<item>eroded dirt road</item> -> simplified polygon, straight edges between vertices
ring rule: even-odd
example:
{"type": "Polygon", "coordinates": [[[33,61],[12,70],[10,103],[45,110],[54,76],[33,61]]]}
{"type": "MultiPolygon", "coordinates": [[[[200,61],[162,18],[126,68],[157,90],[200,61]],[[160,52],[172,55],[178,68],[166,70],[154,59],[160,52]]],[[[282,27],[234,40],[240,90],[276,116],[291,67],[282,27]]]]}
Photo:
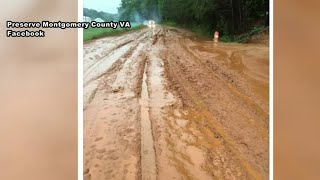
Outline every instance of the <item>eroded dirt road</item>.
{"type": "Polygon", "coordinates": [[[248,44],[213,44],[212,42],[199,39],[189,32],[175,28],[158,26],[154,29],[145,29],[120,36],[100,39],[84,46],[84,178],[93,180],[114,179],[141,179],[145,180],[192,179],[268,179],[269,169],[269,96],[268,92],[269,84],[269,63],[268,58],[269,49],[266,45],[248,44]]]}

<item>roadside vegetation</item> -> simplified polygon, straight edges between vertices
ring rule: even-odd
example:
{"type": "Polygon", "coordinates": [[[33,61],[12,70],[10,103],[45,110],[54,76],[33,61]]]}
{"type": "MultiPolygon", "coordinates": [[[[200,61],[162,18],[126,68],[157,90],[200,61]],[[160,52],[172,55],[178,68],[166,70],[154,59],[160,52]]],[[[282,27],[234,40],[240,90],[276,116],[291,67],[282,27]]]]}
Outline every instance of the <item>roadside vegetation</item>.
{"type": "Polygon", "coordinates": [[[124,33],[128,31],[140,29],[144,27],[144,25],[136,23],[131,23],[131,28],[120,28],[118,27],[117,29],[107,28],[92,28],[84,29],[83,34],[83,38],[84,42],[86,42],[91,40],[96,39],[107,36],[111,36],[118,35],[124,33]]]}
{"type": "Polygon", "coordinates": [[[83,15],[89,17],[93,20],[97,18],[100,18],[104,20],[105,21],[117,21],[118,19],[118,14],[113,14],[101,11],[97,11],[93,9],[84,8],[83,11],[83,15]]]}
{"type": "MultiPolygon", "coordinates": [[[[267,30],[269,28],[262,25],[255,25],[250,31],[240,34],[234,35],[224,34],[221,36],[220,37],[220,41],[223,42],[233,42],[244,43],[250,40],[252,36],[259,34],[267,30]]],[[[207,38],[213,38],[214,31],[209,32],[209,31],[205,30],[207,29],[200,26],[202,25],[196,26],[197,25],[192,26],[184,25],[180,25],[174,22],[170,21],[166,21],[161,23],[163,25],[189,29],[191,31],[202,37],[207,38]]]]}
{"type": "Polygon", "coordinates": [[[146,20],[151,19],[162,24],[186,28],[200,35],[212,38],[214,31],[219,31],[221,39],[221,41],[230,42],[244,42],[253,34],[258,33],[269,26],[269,1],[267,0],[122,0],[119,10],[119,18],[133,21],[146,20]]]}

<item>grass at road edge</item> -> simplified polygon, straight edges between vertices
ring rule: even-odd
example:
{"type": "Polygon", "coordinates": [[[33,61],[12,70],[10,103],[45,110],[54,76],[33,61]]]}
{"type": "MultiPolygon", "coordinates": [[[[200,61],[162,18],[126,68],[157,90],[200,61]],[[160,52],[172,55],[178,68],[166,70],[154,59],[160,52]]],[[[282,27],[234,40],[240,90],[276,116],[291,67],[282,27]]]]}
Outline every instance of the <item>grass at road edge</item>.
{"type": "Polygon", "coordinates": [[[115,29],[109,28],[92,28],[84,29],[83,34],[83,41],[86,42],[91,40],[96,39],[107,36],[112,36],[117,35],[133,30],[137,30],[145,27],[144,25],[140,24],[130,24],[133,26],[130,28],[119,28],[115,29]]]}

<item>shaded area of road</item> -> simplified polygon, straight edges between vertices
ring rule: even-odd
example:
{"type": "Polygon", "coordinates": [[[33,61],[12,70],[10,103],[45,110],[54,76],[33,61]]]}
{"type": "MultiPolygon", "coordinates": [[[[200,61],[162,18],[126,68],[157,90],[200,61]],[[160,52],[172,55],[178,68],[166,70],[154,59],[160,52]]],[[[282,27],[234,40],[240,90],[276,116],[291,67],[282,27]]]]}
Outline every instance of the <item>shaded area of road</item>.
{"type": "Polygon", "coordinates": [[[210,41],[199,39],[191,33],[177,28],[157,26],[153,29],[145,29],[117,37],[110,37],[98,40],[85,45],[84,51],[84,179],[220,179],[268,179],[269,169],[269,109],[268,98],[269,78],[268,74],[269,68],[269,49],[266,45],[250,44],[214,44],[210,41]]]}

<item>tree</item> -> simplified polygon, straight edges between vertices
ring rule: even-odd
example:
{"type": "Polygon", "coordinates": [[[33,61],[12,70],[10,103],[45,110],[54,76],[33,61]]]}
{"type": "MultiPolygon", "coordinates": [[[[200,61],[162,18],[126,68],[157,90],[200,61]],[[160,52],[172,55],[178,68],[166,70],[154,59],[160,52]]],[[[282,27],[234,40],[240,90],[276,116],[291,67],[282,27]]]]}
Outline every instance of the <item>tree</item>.
{"type": "Polygon", "coordinates": [[[219,30],[222,34],[234,36],[248,31],[260,20],[264,20],[266,27],[268,24],[266,12],[269,7],[268,0],[121,0],[121,6],[119,9],[122,19],[132,20],[138,14],[141,18],[146,20],[149,19],[168,21],[172,21],[182,26],[188,27],[192,27],[207,31],[207,32],[212,34],[212,30],[219,30]]]}

